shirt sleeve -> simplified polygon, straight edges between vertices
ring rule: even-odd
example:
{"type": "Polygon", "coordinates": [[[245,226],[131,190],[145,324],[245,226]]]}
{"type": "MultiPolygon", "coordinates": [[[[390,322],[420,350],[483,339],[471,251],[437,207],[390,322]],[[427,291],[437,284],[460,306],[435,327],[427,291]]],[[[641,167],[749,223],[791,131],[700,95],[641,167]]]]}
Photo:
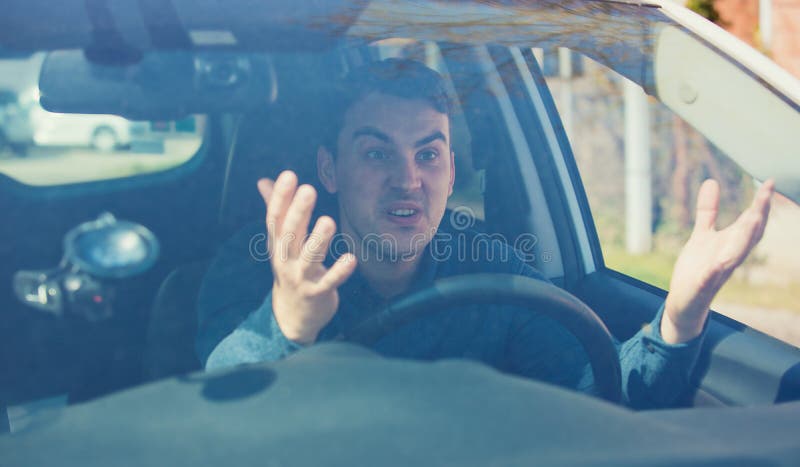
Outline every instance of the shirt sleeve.
{"type": "MultiPolygon", "coordinates": [[[[663,303],[651,322],[629,339],[623,342],[614,341],[620,360],[623,398],[623,402],[630,407],[640,409],[667,407],[673,404],[690,386],[690,377],[698,358],[708,323],[699,336],[685,343],[671,344],[664,341],[660,333],[660,326],[664,308],[663,303]]],[[[593,374],[584,350],[576,338],[553,320],[526,310],[520,310],[513,321],[508,347],[509,360],[512,372],[590,393],[595,393],[593,374]]],[[[527,265],[517,265],[517,273],[542,280],[542,274],[527,265]]]]}
{"type": "MultiPolygon", "coordinates": [[[[679,344],[670,344],[664,341],[659,331],[663,308],[663,304],[653,320],[628,340],[621,343],[614,341],[620,360],[623,403],[631,408],[640,409],[660,408],[672,405],[690,386],[690,376],[698,357],[705,331],[693,340],[679,344]]],[[[509,342],[511,371],[521,375],[568,387],[596,395],[592,370],[585,352],[579,341],[564,328],[549,318],[520,310],[509,342]],[[523,313],[530,316],[520,318],[523,313]]]]}
{"type": "Polygon", "coordinates": [[[204,366],[211,352],[225,337],[229,335],[255,311],[261,307],[272,283],[272,275],[266,252],[265,236],[262,223],[252,223],[239,231],[221,246],[204,277],[199,291],[197,308],[198,324],[195,346],[198,359],[204,366]]]}
{"type": "Polygon", "coordinates": [[[690,385],[690,377],[698,358],[708,324],[706,323],[700,335],[685,343],[671,344],[664,341],[659,329],[664,311],[664,304],[662,304],[653,320],[633,336],[619,346],[623,394],[627,405],[640,409],[666,407],[672,405],[676,400],[690,385]]]}
{"type": "Polygon", "coordinates": [[[283,358],[303,346],[290,340],[284,336],[275,319],[271,304],[272,296],[271,291],[259,308],[254,311],[230,334],[219,343],[211,353],[206,364],[206,370],[216,369],[246,363],[252,363],[262,361],[274,361],[283,358]]]}

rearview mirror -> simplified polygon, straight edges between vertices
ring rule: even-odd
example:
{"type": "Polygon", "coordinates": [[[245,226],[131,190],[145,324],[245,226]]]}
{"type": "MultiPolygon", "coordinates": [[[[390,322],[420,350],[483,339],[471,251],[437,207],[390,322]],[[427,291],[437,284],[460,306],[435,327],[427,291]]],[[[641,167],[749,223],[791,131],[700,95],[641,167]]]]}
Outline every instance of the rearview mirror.
{"type": "Polygon", "coordinates": [[[113,65],[92,63],[81,50],[53,51],[44,60],[39,77],[40,101],[43,108],[51,112],[119,115],[134,120],[154,120],[179,119],[188,115],[227,112],[241,112],[265,106],[275,100],[277,90],[271,61],[263,55],[223,53],[195,53],[180,51],[149,53],[136,63],[125,65],[113,65]]]}

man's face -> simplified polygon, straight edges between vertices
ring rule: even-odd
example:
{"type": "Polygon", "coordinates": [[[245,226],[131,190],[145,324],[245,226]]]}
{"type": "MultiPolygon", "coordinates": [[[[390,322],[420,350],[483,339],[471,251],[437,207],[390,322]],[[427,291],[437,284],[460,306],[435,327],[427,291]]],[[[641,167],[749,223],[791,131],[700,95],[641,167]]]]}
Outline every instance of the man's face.
{"type": "Polygon", "coordinates": [[[359,100],[345,112],[343,127],[338,137],[336,159],[322,148],[318,155],[319,177],[328,191],[337,194],[340,214],[339,229],[356,240],[356,246],[385,254],[389,253],[385,241],[391,241],[394,253],[405,256],[418,254],[429,243],[443,216],[448,196],[452,193],[454,178],[454,162],[450,144],[449,118],[421,99],[407,99],[379,93],[370,93],[359,100]]]}

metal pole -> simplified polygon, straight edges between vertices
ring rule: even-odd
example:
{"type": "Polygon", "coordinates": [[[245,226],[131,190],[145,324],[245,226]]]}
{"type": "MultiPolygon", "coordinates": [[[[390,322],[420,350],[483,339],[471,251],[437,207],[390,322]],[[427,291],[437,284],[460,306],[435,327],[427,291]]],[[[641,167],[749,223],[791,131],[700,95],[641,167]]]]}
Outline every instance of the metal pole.
{"type": "Polygon", "coordinates": [[[772,45],[773,27],[772,17],[773,13],[772,8],[772,0],[759,0],[759,28],[762,46],[769,51],[772,45]]]}
{"type": "Polygon", "coordinates": [[[626,237],[626,250],[632,254],[641,254],[650,251],[652,246],[652,201],[649,118],[647,97],[642,88],[636,84],[626,79],[624,83],[625,113],[625,181],[626,217],[625,221],[626,237]]]}

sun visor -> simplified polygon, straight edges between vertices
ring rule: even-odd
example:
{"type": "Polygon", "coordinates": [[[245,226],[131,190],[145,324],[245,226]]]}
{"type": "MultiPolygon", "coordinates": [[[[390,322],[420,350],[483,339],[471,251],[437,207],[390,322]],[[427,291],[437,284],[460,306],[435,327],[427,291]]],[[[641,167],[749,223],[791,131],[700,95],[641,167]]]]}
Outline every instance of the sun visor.
{"type": "Polygon", "coordinates": [[[737,60],[747,56],[742,52],[734,59],[719,52],[683,29],[671,26],[664,26],[658,30],[657,47],[655,53],[655,74],[657,95],[663,103],[700,132],[729,158],[757,180],[775,179],[777,191],[800,203],[800,165],[797,158],[798,136],[800,132],[800,82],[772,62],[752,63],[755,74],[737,60]],[[777,87],[766,86],[764,77],[777,77],[773,82],[781,84],[784,91],[779,91],[777,87]],[[780,80],[785,73],[787,79],[780,80]]]}
{"type": "Polygon", "coordinates": [[[263,55],[211,52],[162,52],[145,54],[138,62],[126,65],[105,65],[91,62],[81,50],[50,52],[42,65],[39,80],[41,106],[50,112],[92,114],[113,114],[136,120],[179,118],[192,114],[206,114],[228,112],[242,112],[268,105],[276,99],[277,85],[271,60],[263,55]]]}

